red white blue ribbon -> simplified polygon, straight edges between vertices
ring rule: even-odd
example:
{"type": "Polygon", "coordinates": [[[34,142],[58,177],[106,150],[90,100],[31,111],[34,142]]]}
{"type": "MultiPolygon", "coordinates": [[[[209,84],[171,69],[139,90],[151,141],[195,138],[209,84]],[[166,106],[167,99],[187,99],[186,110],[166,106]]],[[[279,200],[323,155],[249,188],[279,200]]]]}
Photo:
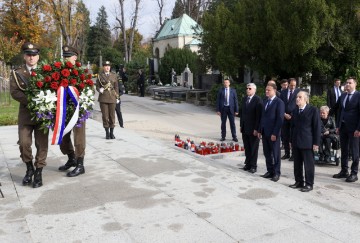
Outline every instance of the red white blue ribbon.
{"type": "Polygon", "coordinates": [[[79,93],[77,89],[73,86],[69,86],[66,88],[60,86],[57,91],[57,102],[56,117],[53,135],[52,140],[52,145],[56,145],[61,144],[63,136],[67,134],[76,124],[78,120],[79,114],[79,93]],[[75,111],[66,127],[65,126],[66,117],[67,95],[69,95],[76,108],[75,111]]]}

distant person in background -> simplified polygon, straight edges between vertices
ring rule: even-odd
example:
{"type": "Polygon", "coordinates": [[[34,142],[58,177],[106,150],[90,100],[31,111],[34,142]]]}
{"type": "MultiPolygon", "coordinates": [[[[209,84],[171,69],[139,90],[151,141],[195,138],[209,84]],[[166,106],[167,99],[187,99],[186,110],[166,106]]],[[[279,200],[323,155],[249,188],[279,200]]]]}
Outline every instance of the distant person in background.
{"type": "Polygon", "coordinates": [[[145,77],[142,69],[139,69],[138,72],[138,78],[137,83],[140,93],[140,97],[144,97],[145,93],[145,77]]]}
{"type": "Polygon", "coordinates": [[[121,109],[121,95],[123,95],[125,91],[125,87],[124,87],[123,83],[120,82],[119,85],[119,97],[117,102],[116,107],[115,109],[119,124],[121,128],[124,128],[123,121],[123,119],[121,109]]]}
{"type": "Polygon", "coordinates": [[[111,65],[110,61],[106,61],[103,65],[103,72],[100,73],[97,79],[96,85],[96,89],[99,93],[98,101],[99,101],[102,114],[103,127],[104,127],[106,134],[106,139],[116,139],[113,133],[115,125],[115,112],[116,104],[118,101],[119,96],[118,79],[116,74],[111,72],[111,65]]]}
{"type": "Polygon", "coordinates": [[[128,77],[126,72],[126,68],[124,67],[123,66],[121,74],[121,78],[124,88],[125,94],[128,94],[128,86],[127,88],[128,77]]]}
{"type": "Polygon", "coordinates": [[[287,79],[282,79],[280,82],[281,87],[281,91],[284,90],[288,89],[288,84],[289,84],[287,79]]]}
{"type": "Polygon", "coordinates": [[[321,136],[319,150],[320,161],[324,161],[328,163],[331,162],[331,143],[337,141],[336,137],[336,124],[332,117],[330,116],[329,115],[329,107],[327,106],[322,106],[320,107],[321,129],[321,136]]]}
{"type": "Polygon", "coordinates": [[[284,121],[282,129],[283,137],[282,135],[285,153],[282,157],[281,159],[289,159],[289,161],[293,161],[293,156],[291,156],[291,150],[289,145],[290,143],[290,131],[292,112],[296,107],[296,99],[297,93],[301,90],[298,88],[296,88],[297,84],[297,82],[295,78],[290,78],[289,80],[289,84],[288,89],[285,89],[281,91],[281,95],[280,97],[284,103],[285,105],[285,110],[284,121]]]}
{"type": "Polygon", "coordinates": [[[223,82],[224,87],[219,89],[217,96],[216,105],[216,110],[217,114],[221,117],[221,137],[220,141],[225,141],[226,135],[226,122],[229,117],[229,120],[233,141],[238,142],[237,135],[236,136],[235,116],[237,116],[239,112],[239,108],[237,94],[235,89],[231,88],[230,87],[230,80],[226,78],[223,82]]]}
{"type": "Polygon", "coordinates": [[[335,78],[333,87],[329,88],[327,92],[327,105],[330,109],[330,113],[329,113],[332,117],[333,115],[335,116],[335,120],[337,120],[339,116],[339,107],[337,104],[337,103],[343,92],[341,89],[341,81],[340,79],[336,79],[335,78]]]}

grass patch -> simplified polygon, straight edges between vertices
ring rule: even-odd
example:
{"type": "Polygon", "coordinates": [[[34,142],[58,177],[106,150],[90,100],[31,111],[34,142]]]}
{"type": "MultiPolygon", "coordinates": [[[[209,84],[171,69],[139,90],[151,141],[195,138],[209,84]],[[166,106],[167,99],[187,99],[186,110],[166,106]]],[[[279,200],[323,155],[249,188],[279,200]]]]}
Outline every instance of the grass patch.
{"type": "MultiPolygon", "coordinates": [[[[7,102],[2,101],[1,103],[0,101],[0,126],[13,125],[17,125],[18,123],[18,115],[19,103],[13,99],[11,98],[7,99],[7,102]],[[9,101],[10,99],[10,103],[9,101]]],[[[0,95],[4,96],[4,93],[0,95]]]]}

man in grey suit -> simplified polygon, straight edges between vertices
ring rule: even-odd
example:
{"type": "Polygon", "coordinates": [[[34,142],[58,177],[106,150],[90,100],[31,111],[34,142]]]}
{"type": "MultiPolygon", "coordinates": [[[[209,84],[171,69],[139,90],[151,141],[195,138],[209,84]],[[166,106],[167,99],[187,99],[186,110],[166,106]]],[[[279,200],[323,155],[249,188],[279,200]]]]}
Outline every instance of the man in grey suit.
{"type": "Polygon", "coordinates": [[[239,110],[237,94],[235,89],[231,88],[230,87],[230,81],[229,79],[225,79],[223,83],[224,83],[224,87],[220,89],[219,90],[217,95],[216,108],[217,113],[221,118],[221,137],[220,141],[224,141],[226,137],[226,123],[228,117],[229,119],[230,125],[233,141],[238,142],[238,141],[236,133],[235,120],[235,116],[238,115],[239,110]]]}

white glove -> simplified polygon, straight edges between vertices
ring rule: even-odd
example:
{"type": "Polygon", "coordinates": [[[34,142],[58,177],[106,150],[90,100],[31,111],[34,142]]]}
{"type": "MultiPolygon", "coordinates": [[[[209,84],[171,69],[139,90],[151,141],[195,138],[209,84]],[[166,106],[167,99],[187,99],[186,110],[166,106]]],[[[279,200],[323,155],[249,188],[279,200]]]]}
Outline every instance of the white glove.
{"type": "Polygon", "coordinates": [[[104,92],[104,88],[100,88],[99,92],[102,93],[104,92]]]}
{"type": "Polygon", "coordinates": [[[120,102],[119,98],[118,100],[117,98],[116,103],[119,104],[120,102]]]}

